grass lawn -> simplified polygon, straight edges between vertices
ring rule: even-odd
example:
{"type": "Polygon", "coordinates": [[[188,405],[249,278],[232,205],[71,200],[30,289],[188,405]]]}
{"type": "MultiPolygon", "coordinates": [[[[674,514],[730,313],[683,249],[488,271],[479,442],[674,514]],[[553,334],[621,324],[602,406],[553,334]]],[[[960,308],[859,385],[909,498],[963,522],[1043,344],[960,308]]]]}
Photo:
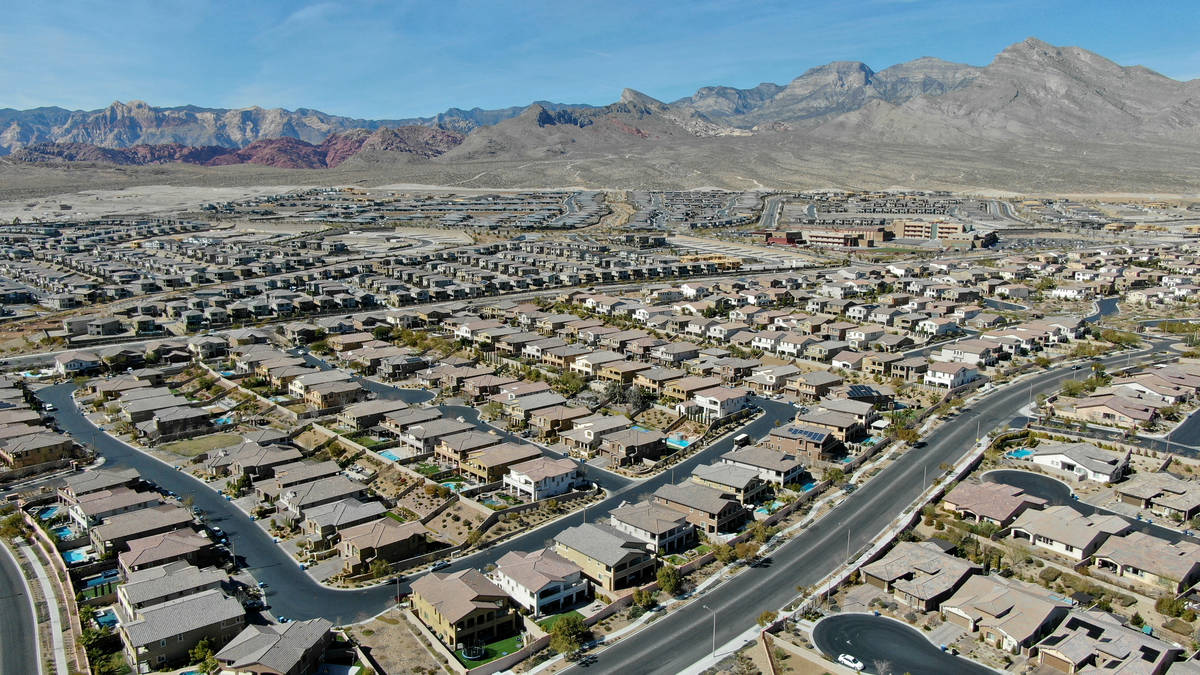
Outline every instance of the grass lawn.
{"type": "Polygon", "coordinates": [[[702,544],[694,549],[696,551],[696,555],[699,556],[706,554],[712,550],[710,546],[706,544],[702,544]]]}
{"type": "Polygon", "coordinates": [[[514,636],[509,638],[485,645],[484,654],[479,661],[466,658],[462,654],[462,650],[455,651],[454,654],[462,664],[468,668],[474,668],[490,662],[519,650],[518,641],[521,636],[514,636]]]}
{"type": "Polygon", "coordinates": [[[436,474],[442,471],[441,467],[435,464],[427,463],[420,463],[415,468],[416,471],[422,475],[429,476],[436,474]]]}
{"type": "Polygon", "coordinates": [[[358,444],[368,448],[369,449],[386,443],[384,441],[380,441],[364,435],[358,436],[346,436],[347,439],[358,444]]]}
{"type": "Polygon", "coordinates": [[[572,615],[582,618],[582,614],[574,610],[548,617],[538,622],[538,625],[545,631],[549,632],[558,621],[567,616],[572,615]]]}
{"type": "Polygon", "coordinates": [[[242,438],[239,434],[229,433],[220,433],[172,442],[159,446],[164,450],[183,456],[195,456],[202,453],[233,445],[240,442],[242,438]]]}
{"type": "Polygon", "coordinates": [[[682,556],[672,554],[665,557],[665,559],[673,565],[678,566],[685,564],[687,562],[685,558],[681,557],[682,556]]]}

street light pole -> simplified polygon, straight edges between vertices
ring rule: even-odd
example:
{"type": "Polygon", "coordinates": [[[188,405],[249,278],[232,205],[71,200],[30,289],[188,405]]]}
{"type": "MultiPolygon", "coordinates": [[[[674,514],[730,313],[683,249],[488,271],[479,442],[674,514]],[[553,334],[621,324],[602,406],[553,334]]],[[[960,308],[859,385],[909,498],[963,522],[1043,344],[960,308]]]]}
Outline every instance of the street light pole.
{"type": "Polygon", "coordinates": [[[702,603],[702,607],[710,611],[712,618],[712,650],[711,654],[715,659],[716,647],[716,610],[713,609],[702,603]]]}

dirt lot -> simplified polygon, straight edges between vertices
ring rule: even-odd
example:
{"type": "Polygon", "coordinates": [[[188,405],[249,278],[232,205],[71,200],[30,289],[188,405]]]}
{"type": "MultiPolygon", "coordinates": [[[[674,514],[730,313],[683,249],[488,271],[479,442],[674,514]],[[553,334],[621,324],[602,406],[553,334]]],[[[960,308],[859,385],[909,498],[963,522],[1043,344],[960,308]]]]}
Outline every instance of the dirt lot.
{"type": "Polygon", "coordinates": [[[360,643],[389,675],[419,674],[448,672],[440,661],[435,659],[409,622],[396,610],[391,610],[369,622],[351,627],[346,631],[360,643]]]}
{"type": "Polygon", "coordinates": [[[440,534],[445,540],[455,544],[463,543],[469,532],[474,529],[484,520],[484,516],[474,509],[460,503],[456,503],[426,524],[429,529],[440,534]]]}

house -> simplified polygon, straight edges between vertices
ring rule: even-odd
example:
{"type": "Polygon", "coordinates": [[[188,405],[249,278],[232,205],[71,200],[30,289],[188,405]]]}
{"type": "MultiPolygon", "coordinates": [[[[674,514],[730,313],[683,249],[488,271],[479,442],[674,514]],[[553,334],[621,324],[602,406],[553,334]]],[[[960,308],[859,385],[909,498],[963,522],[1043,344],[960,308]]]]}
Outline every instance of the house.
{"type": "Polygon", "coordinates": [[[1151,424],[1158,419],[1158,406],[1149,402],[1117,395],[1109,396],[1093,396],[1076,403],[1073,412],[1061,411],[1061,415],[1105,425],[1118,425],[1124,427],[1134,427],[1151,424]]]}
{"type": "Polygon", "coordinates": [[[1118,617],[1100,611],[1072,610],[1054,632],[1037,643],[1037,663],[1039,667],[1068,674],[1083,673],[1121,673],[1159,675],[1176,670],[1171,665],[1183,654],[1182,649],[1148,635],[1137,629],[1126,627],[1118,617]]]}
{"type": "Polygon", "coordinates": [[[131,488],[140,481],[140,476],[137,470],[131,468],[117,469],[104,467],[96,469],[89,469],[81,473],[68,476],[63,479],[63,486],[58,489],[58,496],[67,505],[77,504],[79,499],[85,495],[117,488],[131,488]]]}
{"type": "Polygon", "coordinates": [[[978,633],[980,639],[1005,651],[1015,654],[1029,654],[1036,642],[1049,635],[1069,612],[1070,604],[1049,590],[1030,584],[997,576],[972,575],[953,595],[941,604],[941,612],[946,621],[972,633],[978,633]]]}
{"type": "Polygon", "coordinates": [[[384,516],[387,510],[382,503],[375,501],[363,502],[353,497],[307,508],[304,513],[303,530],[311,542],[318,543],[322,547],[333,540],[341,530],[368,522],[384,516]]]}
{"type": "Polygon", "coordinates": [[[316,672],[333,637],[331,621],[320,618],[294,622],[282,624],[248,625],[215,654],[214,658],[224,671],[231,671],[240,675],[311,675],[316,672]]]}
{"type": "Polygon", "coordinates": [[[213,589],[220,589],[229,577],[224,571],[214,567],[199,568],[185,561],[174,562],[133,572],[127,577],[125,582],[117,587],[117,601],[126,616],[134,616],[140,609],[182,597],[213,589]]]}
{"type": "Polygon", "coordinates": [[[345,573],[353,575],[365,573],[376,559],[392,563],[425,553],[429,547],[428,540],[432,533],[419,521],[400,522],[389,517],[384,517],[341,530],[338,549],[345,573]]]}
{"type": "Polygon", "coordinates": [[[763,481],[781,486],[800,484],[808,476],[805,467],[794,454],[777,451],[765,446],[752,446],[733,450],[721,455],[720,462],[731,466],[754,470],[763,481]]]}
{"type": "Polygon", "coordinates": [[[694,469],[691,478],[693,482],[718,490],[730,495],[740,503],[749,507],[760,502],[771,493],[768,483],[762,480],[756,470],[721,463],[701,465],[694,469]]]}
{"type": "Polygon", "coordinates": [[[688,521],[707,534],[736,531],[750,516],[746,508],[723,490],[688,481],[677,484],[669,484],[659,487],[653,494],[653,498],[656,503],[679,511],[687,517],[688,521]]]}
{"type": "Polygon", "coordinates": [[[585,482],[578,465],[574,461],[565,458],[557,459],[546,457],[538,457],[534,459],[511,465],[508,472],[502,476],[505,491],[528,501],[533,502],[563,494],[575,489],[585,482]]]}
{"type": "Polygon", "coordinates": [[[68,458],[73,456],[75,445],[70,436],[49,431],[38,431],[33,433],[7,438],[0,442],[0,461],[10,469],[27,467],[68,458]]]}
{"type": "Polygon", "coordinates": [[[748,405],[748,392],[744,389],[718,386],[701,390],[694,393],[691,406],[679,412],[684,412],[689,408],[695,408],[698,412],[701,420],[709,422],[721,419],[740,411],[748,405]]]}
{"type": "Polygon", "coordinates": [[[510,467],[542,457],[541,449],[531,444],[506,442],[472,452],[460,466],[460,471],[478,483],[485,484],[500,481],[508,472],[510,467]]]}
{"type": "Polygon", "coordinates": [[[1181,521],[1189,520],[1200,513],[1200,485],[1192,481],[1185,481],[1167,473],[1135,473],[1127,480],[1116,487],[1117,496],[1124,503],[1134,505],[1142,509],[1148,509],[1158,515],[1181,521]]]}
{"type": "Polygon", "coordinates": [[[1043,548],[1077,561],[1086,560],[1111,536],[1124,534],[1131,529],[1130,524],[1118,516],[1097,514],[1086,517],[1068,506],[1054,506],[1041,510],[1027,510],[1016,519],[1010,528],[1010,535],[1013,539],[1027,541],[1037,548],[1043,548]]]}
{"type": "Polygon", "coordinates": [[[365,429],[380,424],[384,417],[389,414],[407,409],[409,405],[400,400],[376,399],[348,406],[337,415],[338,423],[353,430],[365,429]]]}
{"type": "Polygon", "coordinates": [[[159,504],[161,500],[159,494],[154,492],[138,492],[122,485],[111,489],[94,491],[77,497],[68,507],[68,514],[82,528],[86,529],[110,517],[127,512],[143,509],[159,504]]]}
{"type": "Polygon", "coordinates": [[[1097,570],[1159,589],[1165,589],[1174,595],[1184,593],[1200,579],[1200,546],[1184,539],[1174,543],[1139,531],[1131,531],[1124,534],[1109,536],[1092,555],[1092,566],[1097,570]]]}
{"type": "Polygon", "coordinates": [[[412,612],[451,650],[492,642],[520,632],[521,618],[513,609],[511,597],[476,569],[468,569],[450,574],[428,573],[412,583],[412,612]]]}
{"type": "Polygon", "coordinates": [[[134,615],[120,617],[119,630],[128,660],[135,672],[161,671],[189,661],[189,651],[204,639],[212,649],[220,649],[241,631],[245,624],[245,611],[239,602],[218,590],[213,589],[141,608],[134,615]]]}
{"type": "Polygon", "coordinates": [[[362,497],[365,493],[367,486],[340,475],[331,476],[291,486],[279,496],[275,505],[280,518],[286,522],[298,522],[304,518],[307,509],[346,499],[362,497]]]}
{"type": "Polygon", "coordinates": [[[69,377],[99,372],[102,366],[102,361],[96,353],[89,351],[74,351],[56,355],[54,359],[54,372],[60,376],[69,377]]]}
{"type": "Polygon", "coordinates": [[[901,603],[919,611],[936,611],[943,601],[949,598],[972,576],[982,571],[980,567],[960,558],[944,553],[937,545],[927,542],[899,542],[882,558],[861,568],[864,581],[890,593],[901,603]]]}
{"type": "Polygon", "coordinates": [[[598,455],[608,459],[612,466],[622,466],[640,463],[645,460],[655,461],[666,451],[665,436],[658,431],[629,428],[609,433],[602,438],[598,455]]]}
{"type": "Polygon", "coordinates": [[[629,428],[633,424],[630,419],[622,415],[615,415],[611,416],[596,414],[588,417],[580,418],[573,421],[571,429],[559,433],[559,440],[573,453],[589,459],[594,456],[600,445],[604,435],[629,428]]]}
{"type": "Polygon", "coordinates": [[[982,523],[990,523],[999,527],[1007,527],[1026,510],[1043,508],[1047,503],[1045,499],[1026,494],[1022,489],[1001,483],[982,482],[978,483],[964,483],[959,484],[943,498],[942,507],[966,520],[982,523]]]}
{"type": "Polygon", "coordinates": [[[215,558],[216,550],[215,543],[206,536],[191,529],[180,529],[128,541],[127,546],[128,550],[118,555],[118,565],[123,575],[127,578],[131,572],[180,560],[184,560],[191,564],[198,566],[215,558]]]}
{"type": "Polygon", "coordinates": [[[172,504],[164,504],[118,514],[107,518],[98,525],[92,527],[88,533],[93,545],[101,555],[125,550],[128,541],[180,529],[191,523],[194,517],[186,508],[172,504]]]}
{"type": "Polygon", "coordinates": [[[644,541],[626,533],[603,524],[585,523],[565,529],[554,537],[556,554],[576,563],[587,577],[600,588],[610,592],[643,584],[653,579],[656,571],[656,560],[650,555],[644,541]]]}
{"type": "Polygon", "coordinates": [[[928,386],[949,389],[953,389],[964,385],[978,378],[978,371],[974,367],[961,363],[946,363],[940,362],[929,365],[924,377],[924,384],[928,386]]]}
{"type": "Polygon", "coordinates": [[[825,371],[812,371],[788,379],[787,387],[803,399],[811,401],[819,400],[827,395],[833,387],[840,385],[844,381],[842,377],[833,373],[825,371]]]}
{"type": "Polygon", "coordinates": [[[319,411],[332,411],[362,400],[368,395],[366,391],[358,382],[352,381],[332,381],[308,386],[304,395],[304,401],[311,409],[319,411]]]}
{"type": "Polygon", "coordinates": [[[563,557],[549,547],[529,553],[510,551],[499,558],[492,576],[497,586],[522,607],[536,617],[557,613],[584,602],[590,598],[590,586],[579,565],[563,557]]]}
{"type": "Polygon", "coordinates": [[[663,555],[683,551],[690,547],[695,538],[695,529],[683,512],[651,501],[645,501],[632,504],[623,504],[610,512],[609,525],[616,530],[632,536],[646,543],[650,551],[658,555],[663,555]]]}
{"type": "Polygon", "coordinates": [[[808,459],[810,463],[815,462],[832,460],[844,450],[841,443],[833,433],[825,429],[818,429],[802,424],[790,424],[772,429],[763,441],[763,447],[770,452],[808,459]]]}
{"type": "Polygon", "coordinates": [[[865,433],[865,427],[859,420],[859,415],[842,412],[816,409],[806,412],[802,412],[795,416],[795,423],[802,427],[808,427],[829,432],[840,442],[851,442],[856,440],[865,433]]]}
{"type": "Polygon", "coordinates": [[[1101,449],[1093,444],[1084,442],[1075,443],[1051,443],[1038,445],[1028,459],[1036,464],[1047,466],[1072,474],[1078,480],[1089,480],[1106,483],[1115,483],[1128,474],[1130,465],[1130,452],[1121,454],[1101,449]]]}
{"type": "Polygon", "coordinates": [[[457,469],[464,460],[472,453],[501,443],[504,439],[498,435],[486,433],[472,428],[472,430],[440,438],[434,450],[436,460],[443,465],[457,469]]]}

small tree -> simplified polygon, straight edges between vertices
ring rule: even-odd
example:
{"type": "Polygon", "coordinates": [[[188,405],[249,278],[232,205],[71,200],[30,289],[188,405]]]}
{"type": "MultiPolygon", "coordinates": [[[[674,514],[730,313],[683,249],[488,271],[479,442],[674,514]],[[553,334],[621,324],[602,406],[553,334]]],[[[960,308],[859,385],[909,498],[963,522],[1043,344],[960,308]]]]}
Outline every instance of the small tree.
{"type": "Polygon", "coordinates": [[[655,594],[651,591],[639,589],[635,589],[633,596],[633,603],[638,606],[648,610],[657,604],[655,594]]]}
{"type": "Polygon", "coordinates": [[[753,560],[759,552],[760,546],[757,542],[750,541],[737,544],[735,549],[737,557],[747,563],[753,560]]]}
{"type": "Polygon", "coordinates": [[[191,665],[198,664],[204,662],[213,655],[213,651],[207,638],[203,638],[198,641],[194,647],[190,649],[188,653],[191,665]]]}
{"type": "Polygon", "coordinates": [[[588,630],[581,617],[577,614],[568,614],[559,618],[550,631],[550,648],[557,652],[570,658],[572,654],[578,651],[588,636],[588,630]]]}
{"type": "Polygon", "coordinates": [[[757,621],[758,625],[764,627],[774,622],[777,617],[777,613],[773,611],[764,611],[758,616],[757,621]]]}
{"type": "Polygon", "coordinates": [[[843,469],[832,467],[825,470],[823,477],[825,481],[828,481],[836,485],[845,481],[845,475],[843,469]]]}
{"type": "Polygon", "coordinates": [[[737,553],[733,547],[727,544],[720,544],[713,549],[714,557],[720,562],[724,564],[728,564],[736,560],[738,556],[737,553]]]}
{"type": "Polygon", "coordinates": [[[377,558],[370,564],[370,573],[372,577],[378,579],[386,576],[390,573],[391,568],[387,561],[382,558],[377,558]]]}
{"type": "Polygon", "coordinates": [[[661,590],[669,595],[675,595],[680,588],[682,579],[677,568],[671,565],[665,565],[657,572],[657,581],[661,590]]]}

